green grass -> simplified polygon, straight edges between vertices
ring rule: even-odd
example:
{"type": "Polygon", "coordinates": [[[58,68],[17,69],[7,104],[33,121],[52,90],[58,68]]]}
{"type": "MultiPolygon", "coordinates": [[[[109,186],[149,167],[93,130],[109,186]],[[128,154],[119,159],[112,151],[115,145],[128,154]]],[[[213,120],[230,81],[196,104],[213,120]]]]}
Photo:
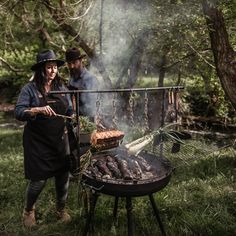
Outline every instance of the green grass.
{"type": "MultiPolygon", "coordinates": [[[[236,163],[235,150],[230,147],[219,151],[208,143],[201,142],[196,140],[191,143],[182,147],[180,153],[175,155],[170,155],[169,158],[176,168],[167,187],[154,195],[167,235],[232,235],[236,235],[236,186],[235,182],[236,176],[236,163]]],[[[54,214],[55,196],[54,184],[52,179],[49,180],[37,203],[37,215],[38,227],[30,232],[28,232],[22,228],[21,219],[22,210],[24,205],[24,196],[27,183],[24,177],[23,166],[22,129],[0,129],[0,151],[1,155],[0,164],[0,207],[0,235],[17,235],[21,236],[28,235],[40,235],[54,236],[67,235],[69,236],[82,235],[83,229],[85,225],[85,211],[81,195],[77,193],[81,186],[76,182],[71,182],[69,190],[68,208],[73,219],[70,223],[66,225],[58,223],[54,214]]],[[[114,198],[105,195],[101,195],[98,200],[95,215],[94,228],[95,226],[95,236],[120,236],[127,235],[127,228],[125,204],[124,198],[119,202],[118,215],[116,220],[112,219],[112,214],[114,202],[114,198]]],[[[154,216],[147,196],[133,199],[133,209],[135,228],[135,236],[157,235],[161,235],[159,227],[154,216]]]]}
{"type": "Polygon", "coordinates": [[[0,111],[0,124],[11,123],[21,123],[17,121],[16,120],[15,118],[14,120],[13,111],[3,112],[5,111],[0,111]]]}

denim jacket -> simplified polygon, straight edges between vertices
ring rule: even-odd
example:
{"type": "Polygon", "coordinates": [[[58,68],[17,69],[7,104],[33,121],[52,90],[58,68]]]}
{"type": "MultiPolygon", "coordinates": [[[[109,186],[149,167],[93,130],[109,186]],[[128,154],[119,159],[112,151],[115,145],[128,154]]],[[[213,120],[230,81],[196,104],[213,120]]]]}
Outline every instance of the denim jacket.
{"type": "MultiPolygon", "coordinates": [[[[37,90],[34,82],[29,82],[22,88],[18,98],[17,103],[15,107],[15,118],[21,121],[27,121],[33,119],[35,119],[35,117],[33,117],[27,112],[23,112],[26,110],[31,108],[32,107],[38,107],[40,103],[39,100],[38,90],[37,90]]],[[[73,113],[72,103],[70,98],[69,94],[66,94],[66,96],[68,100],[69,106],[67,111],[67,115],[72,115],[73,113]]],[[[68,89],[64,86],[60,86],[59,89],[59,91],[67,91],[68,89]]]]}
{"type": "MultiPolygon", "coordinates": [[[[80,78],[76,79],[74,78],[70,78],[68,84],[69,89],[74,90],[72,89],[79,90],[97,90],[98,88],[98,82],[95,76],[89,72],[86,68],[83,68],[82,72],[81,73],[80,78]]],[[[89,116],[93,116],[95,115],[96,107],[96,94],[94,93],[80,93],[79,96],[79,111],[80,115],[89,116]]]]}

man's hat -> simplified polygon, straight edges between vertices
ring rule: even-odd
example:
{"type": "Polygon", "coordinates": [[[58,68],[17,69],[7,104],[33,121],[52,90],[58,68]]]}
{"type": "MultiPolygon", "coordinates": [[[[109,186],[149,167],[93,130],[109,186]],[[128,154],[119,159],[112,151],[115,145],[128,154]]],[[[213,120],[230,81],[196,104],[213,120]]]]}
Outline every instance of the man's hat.
{"type": "Polygon", "coordinates": [[[65,62],[62,60],[60,60],[56,59],[56,58],[55,54],[53,50],[45,50],[43,51],[38,53],[36,60],[37,61],[36,64],[35,64],[31,67],[32,68],[30,69],[34,71],[45,63],[48,62],[56,62],[58,67],[62,66],[65,62]]]}
{"type": "Polygon", "coordinates": [[[75,48],[70,48],[66,50],[65,55],[66,61],[69,62],[74,61],[80,59],[81,59],[86,56],[85,54],[81,54],[81,53],[79,49],[74,47],[75,48]]]}

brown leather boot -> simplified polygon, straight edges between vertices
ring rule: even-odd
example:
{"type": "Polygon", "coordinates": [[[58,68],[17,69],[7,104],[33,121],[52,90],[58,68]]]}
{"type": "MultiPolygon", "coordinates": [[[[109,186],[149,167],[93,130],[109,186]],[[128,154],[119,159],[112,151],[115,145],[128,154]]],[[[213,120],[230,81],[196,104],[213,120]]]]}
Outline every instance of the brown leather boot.
{"type": "Polygon", "coordinates": [[[32,211],[27,211],[24,209],[22,216],[22,218],[23,224],[25,228],[30,229],[35,226],[36,226],[35,213],[35,209],[30,210],[32,211]]]}
{"type": "Polygon", "coordinates": [[[66,209],[59,209],[61,210],[57,210],[57,215],[59,219],[62,223],[67,223],[71,221],[71,217],[68,213],[66,209]]]}

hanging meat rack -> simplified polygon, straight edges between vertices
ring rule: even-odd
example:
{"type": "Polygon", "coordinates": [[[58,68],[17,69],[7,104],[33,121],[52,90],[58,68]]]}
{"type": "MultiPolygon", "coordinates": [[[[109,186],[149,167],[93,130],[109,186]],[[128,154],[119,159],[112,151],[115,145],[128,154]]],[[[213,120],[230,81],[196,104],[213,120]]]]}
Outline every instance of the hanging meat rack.
{"type": "MultiPolygon", "coordinates": [[[[169,183],[173,169],[172,165],[167,158],[162,155],[161,152],[159,156],[143,151],[139,152],[136,156],[129,154],[125,148],[115,145],[112,149],[93,153],[92,164],[84,171],[83,171],[81,184],[86,187],[92,190],[91,205],[87,219],[83,235],[87,235],[94,217],[94,213],[98,197],[100,193],[110,195],[115,197],[115,202],[113,214],[115,217],[117,214],[118,204],[118,200],[121,196],[126,198],[127,221],[128,227],[128,235],[132,236],[134,232],[132,209],[132,197],[135,197],[148,195],[155,215],[163,235],[166,235],[160,216],[153,197],[153,194],[161,190],[169,183]],[[141,172],[137,178],[137,173],[128,179],[125,175],[122,166],[125,159],[126,163],[126,168],[128,164],[128,171],[132,172],[134,164],[138,164],[138,168],[141,172]],[[110,160],[113,168],[110,168],[110,173],[108,176],[106,170],[110,160]],[[118,177],[116,171],[120,171],[121,173],[118,177]],[[114,166],[117,167],[114,172],[114,166]],[[144,161],[146,165],[142,165],[144,161]],[[100,174],[96,173],[100,170],[100,174]]],[[[165,105],[165,99],[168,99],[168,103],[173,105],[175,110],[177,111],[176,94],[184,87],[180,86],[176,86],[172,87],[141,88],[123,89],[99,90],[74,90],[62,92],[60,91],[53,91],[52,94],[59,94],[61,93],[73,95],[75,97],[75,101],[77,130],[77,151],[79,158],[81,153],[80,146],[80,131],[79,108],[79,103],[78,101],[80,93],[95,93],[99,94],[108,93],[140,93],[145,92],[145,100],[147,93],[160,91],[162,94],[161,127],[165,125],[164,115],[165,105]]],[[[177,120],[177,112],[175,112],[175,117],[177,120]]]]}

